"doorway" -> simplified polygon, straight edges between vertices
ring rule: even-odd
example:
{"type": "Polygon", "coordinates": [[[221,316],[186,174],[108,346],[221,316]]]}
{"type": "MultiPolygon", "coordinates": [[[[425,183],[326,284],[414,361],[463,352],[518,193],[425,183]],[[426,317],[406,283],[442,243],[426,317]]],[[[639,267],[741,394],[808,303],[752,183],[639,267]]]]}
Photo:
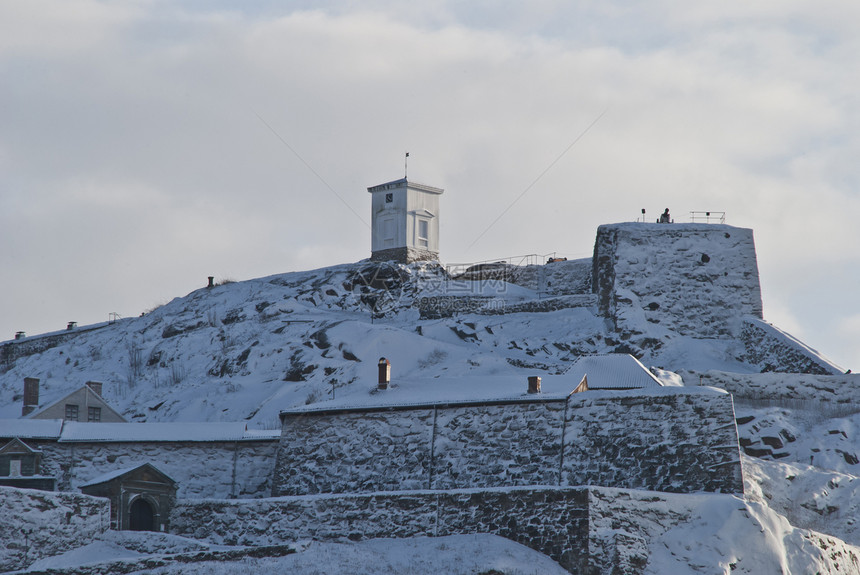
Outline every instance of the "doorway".
{"type": "Polygon", "coordinates": [[[136,531],[154,531],[154,513],[153,508],[150,503],[141,497],[138,497],[132,504],[130,508],[129,523],[129,529],[136,531]]]}

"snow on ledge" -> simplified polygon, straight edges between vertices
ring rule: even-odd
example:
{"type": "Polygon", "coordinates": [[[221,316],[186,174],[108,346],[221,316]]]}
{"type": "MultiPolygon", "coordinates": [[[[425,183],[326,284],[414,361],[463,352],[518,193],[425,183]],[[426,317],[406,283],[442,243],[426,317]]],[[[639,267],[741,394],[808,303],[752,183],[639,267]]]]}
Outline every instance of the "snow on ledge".
{"type": "MultiPolygon", "coordinates": [[[[246,434],[246,422],[193,422],[133,423],[91,423],[65,422],[59,442],[176,442],[180,441],[197,442],[235,441],[262,439],[256,433],[246,434]]],[[[275,439],[267,435],[265,439],[275,439]]]]}

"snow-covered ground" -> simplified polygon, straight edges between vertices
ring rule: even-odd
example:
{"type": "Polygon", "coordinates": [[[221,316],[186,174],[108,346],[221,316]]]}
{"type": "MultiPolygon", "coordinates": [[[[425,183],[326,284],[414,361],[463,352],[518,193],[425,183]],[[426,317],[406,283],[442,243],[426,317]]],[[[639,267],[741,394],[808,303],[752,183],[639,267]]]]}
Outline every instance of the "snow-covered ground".
{"type": "MultiPolygon", "coordinates": [[[[444,382],[434,393],[445,393],[445,385],[469,387],[452,392],[468,398],[492,388],[495,395],[526,386],[526,376],[542,375],[546,393],[563,394],[576,385],[569,369],[583,355],[633,351],[664,385],[681,385],[681,371],[687,384],[720,385],[693,374],[733,373],[718,380],[738,387],[748,377],[767,392],[734,402],[743,447],[758,457],[743,456],[747,501],[725,495],[699,496],[694,504],[683,504],[687,517],[648,533],[632,533],[626,561],[647,573],[860,573],[857,561],[860,529],[856,528],[860,416],[835,400],[816,412],[818,396],[801,390],[831,385],[793,374],[758,375],[763,366],[745,360],[743,342],[729,338],[713,339],[680,335],[664,324],[636,323],[636,343],[611,329],[584,290],[588,283],[577,276],[553,293],[538,281],[517,285],[496,279],[471,282],[448,277],[435,265],[379,266],[360,263],[286,274],[197,290],[140,316],[75,332],[32,336],[21,342],[35,347],[55,336],[58,341],[0,365],[0,420],[20,417],[24,377],[40,378],[42,406],[61,397],[90,380],[104,382],[104,398],[132,422],[243,422],[251,429],[276,429],[280,410],[311,405],[368,403],[377,379],[377,360],[390,359],[395,394],[444,382]]],[[[351,572],[358,573],[560,573],[562,568],[534,552],[493,536],[461,536],[446,538],[309,544],[290,556],[162,567],[160,573],[240,573],[279,570],[309,573],[351,572]]],[[[189,551],[204,543],[148,540],[162,535],[107,535],[82,547],[32,565],[32,569],[58,568],[93,561],[139,560],[143,556],[189,551]]],[[[589,266],[572,261],[566,270],[580,275],[589,266]]],[[[823,393],[839,396],[839,386],[823,393]]],[[[405,401],[421,399],[417,391],[405,401]]],[[[623,540],[617,529],[610,536],[623,540]]]]}
{"type": "Polygon", "coordinates": [[[513,575],[562,575],[568,572],[545,556],[512,541],[493,535],[462,535],[433,538],[381,539],[358,542],[299,542],[294,545],[296,553],[274,558],[268,557],[261,558],[247,557],[231,561],[176,562],[160,568],[144,568],[142,562],[148,558],[171,558],[167,553],[183,551],[182,539],[167,552],[150,548],[148,553],[128,549],[130,536],[118,537],[107,533],[105,538],[59,556],[44,559],[31,565],[28,571],[40,571],[78,566],[114,565],[118,571],[117,561],[133,565],[140,561],[140,569],[122,569],[124,573],[147,573],[165,575],[242,575],[252,573],[299,573],[305,575],[343,573],[376,575],[409,573],[415,575],[502,573],[513,575]]]}

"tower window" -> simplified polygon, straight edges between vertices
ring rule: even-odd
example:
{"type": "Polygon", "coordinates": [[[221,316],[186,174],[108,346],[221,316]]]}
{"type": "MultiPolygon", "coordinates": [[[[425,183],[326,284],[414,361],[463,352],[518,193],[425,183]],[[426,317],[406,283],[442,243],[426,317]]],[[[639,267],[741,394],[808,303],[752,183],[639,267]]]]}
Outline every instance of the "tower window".
{"type": "Polygon", "coordinates": [[[429,221],[422,219],[418,219],[418,230],[417,234],[418,238],[418,242],[417,242],[420,247],[429,247],[429,221]]]}
{"type": "Polygon", "coordinates": [[[385,203],[392,203],[393,201],[393,193],[386,193],[385,196],[385,203]]]}

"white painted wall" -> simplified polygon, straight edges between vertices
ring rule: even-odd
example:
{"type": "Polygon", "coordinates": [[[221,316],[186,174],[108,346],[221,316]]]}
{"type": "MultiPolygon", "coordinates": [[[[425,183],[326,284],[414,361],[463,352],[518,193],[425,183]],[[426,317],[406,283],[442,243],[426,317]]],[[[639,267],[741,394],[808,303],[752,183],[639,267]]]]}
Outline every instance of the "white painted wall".
{"type": "Polygon", "coordinates": [[[439,252],[439,200],[442,190],[437,188],[423,189],[430,187],[408,183],[406,180],[399,180],[367,189],[372,195],[372,216],[371,220],[372,234],[372,251],[406,247],[439,252]],[[420,221],[426,221],[427,238],[423,237],[419,234],[422,228],[420,221]],[[390,201],[385,201],[390,193],[390,201]]]}

